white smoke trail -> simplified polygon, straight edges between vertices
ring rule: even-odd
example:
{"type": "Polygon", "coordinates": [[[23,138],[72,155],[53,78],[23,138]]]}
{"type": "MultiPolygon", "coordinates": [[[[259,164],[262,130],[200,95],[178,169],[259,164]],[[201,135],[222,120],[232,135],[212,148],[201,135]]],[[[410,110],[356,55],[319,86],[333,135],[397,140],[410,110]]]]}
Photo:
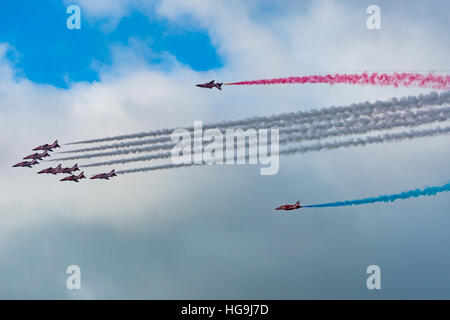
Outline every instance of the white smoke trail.
{"type": "MultiPolygon", "coordinates": [[[[277,119],[272,121],[253,123],[244,126],[234,127],[244,130],[252,128],[256,129],[261,128],[276,128],[287,127],[299,124],[311,124],[319,122],[333,121],[372,116],[389,112],[393,112],[408,111],[414,109],[418,109],[430,106],[426,104],[417,105],[415,102],[410,104],[392,105],[388,108],[364,108],[356,109],[352,112],[335,113],[334,118],[332,115],[322,116],[322,118],[312,118],[310,122],[306,122],[305,119],[297,116],[293,116],[286,119],[277,119]]],[[[71,150],[62,152],[57,152],[62,154],[69,153],[76,153],[105,150],[115,148],[117,149],[150,144],[150,145],[169,142],[172,138],[169,136],[163,136],[159,137],[147,139],[142,139],[135,141],[124,142],[87,148],[71,150]]],[[[438,104],[444,103],[445,99],[441,99],[438,104]]],[[[446,99],[450,100],[450,96],[446,99]]],[[[158,148],[154,150],[159,150],[158,148]]]]}
{"type": "MultiPolygon", "coordinates": [[[[429,105],[440,105],[450,101],[450,90],[439,94],[435,92],[426,95],[412,96],[405,97],[400,99],[394,98],[389,101],[378,101],[374,103],[367,102],[346,106],[325,108],[321,109],[315,109],[308,111],[301,111],[276,115],[255,117],[239,120],[220,122],[204,125],[204,129],[217,128],[226,128],[244,126],[256,123],[266,123],[279,120],[288,120],[292,118],[302,119],[303,123],[318,121],[324,117],[330,117],[334,118],[337,114],[347,113],[351,114],[365,110],[381,109],[385,110],[391,108],[395,105],[401,106],[410,105],[418,106],[429,105]]],[[[165,128],[167,129],[154,130],[146,132],[95,139],[73,142],[68,144],[81,144],[94,143],[119,140],[169,135],[177,128],[165,128]]],[[[189,131],[194,131],[194,126],[183,128],[189,131]]]]}
{"type": "MultiPolygon", "coordinates": [[[[445,127],[443,128],[437,127],[432,129],[417,130],[413,130],[391,134],[387,133],[382,135],[359,138],[354,138],[342,141],[329,142],[325,143],[319,143],[309,146],[301,146],[293,147],[288,149],[280,150],[279,155],[290,155],[315,151],[336,149],[344,147],[363,146],[369,144],[373,144],[398,141],[417,138],[428,137],[450,133],[450,127],[445,127]]],[[[146,167],[116,171],[117,174],[124,174],[159,170],[195,166],[203,166],[208,164],[195,164],[167,164],[149,167],[146,167]]]]}
{"type": "MultiPolygon", "coordinates": [[[[91,167],[107,165],[119,164],[123,164],[132,162],[145,161],[150,161],[160,159],[166,159],[171,157],[171,152],[166,152],[162,153],[158,153],[150,155],[146,155],[137,157],[119,159],[92,163],[80,166],[81,167],[91,167]]],[[[306,134],[300,133],[302,134],[293,134],[280,138],[279,143],[280,145],[284,145],[290,143],[296,143],[307,140],[314,140],[326,137],[316,133],[310,133],[306,134]]],[[[339,136],[351,134],[361,134],[367,132],[367,127],[365,128],[358,128],[354,129],[350,128],[336,128],[331,132],[329,136],[339,136]]],[[[404,121],[401,126],[405,127],[413,127],[417,125],[418,121],[412,120],[414,121],[404,121]]],[[[378,128],[378,130],[383,130],[393,125],[378,124],[371,128],[373,129],[378,128]]],[[[445,121],[449,119],[448,117],[437,117],[439,118],[434,118],[433,123],[437,119],[440,121],[445,121]]],[[[242,148],[246,144],[242,144],[237,146],[242,148]]],[[[193,151],[193,153],[202,151],[199,149],[193,151]]]]}
{"type": "MultiPolygon", "coordinates": [[[[435,122],[442,122],[450,119],[450,105],[442,108],[394,113],[383,114],[370,118],[359,118],[347,120],[335,121],[331,121],[298,127],[284,128],[280,129],[280,135],[288,135],[293,133],[297,134],[292,138],[284,137],[280,140],[280,144],[287,143],[292,139],[297,141],[321,139],[336,136],[355,134],[362,134],[374,131],[391,129],[399,127],[412,127],[435,122]]],[[[127,154],[136,153],[149,152],[161,150],[169,150],[175,147],[177,143],[170,143],[166,144],[162,144],[145,147],[121,149],[107,152],[91,153],[54,159],[48,161],[60,161],[82,159],[88,159],[98,157],[123,155],[127,154]]],[[[246,146],[244,144],[236,147],[246,146]]]]}

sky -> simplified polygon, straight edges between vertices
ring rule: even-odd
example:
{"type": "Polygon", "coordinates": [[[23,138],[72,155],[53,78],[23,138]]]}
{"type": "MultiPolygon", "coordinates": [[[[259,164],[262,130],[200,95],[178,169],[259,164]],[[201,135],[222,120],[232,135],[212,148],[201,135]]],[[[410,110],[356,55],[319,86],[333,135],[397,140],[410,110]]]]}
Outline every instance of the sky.
{"type": "Polygon", "coordinates": [[[272,208],[299,200],[309,204],[374,196],[447,183],[450,177],[448,136],[281,157],[279,174],[261,177],[257,165],[213,166],[124,175],[97,183],[62,184],[53,176],[36,175],[34,170],[11,168],[35,146],[59,139],[61,143],[169,127],[192,126],[194,121],[213,122],[429,93],[430,89],[357,86],[300,85],[261,87],[226,87],[223,91],[198,89],[194,84],[214,79],[223,82],[351,70],[448,70],[450,4],[440,1],[332,1],[237,1],[52,0],[4,2],[0,15],[0,176],[0,299],[416,299],[450,299],[449,216],[450,194],[353,207],[300,210],[294,214],[278,215],[272,208]],[[366,8],[373,3],[381,7],[381,30],[366,29],[366,8]],[[381,267],[382,290],[368,290],[366,267],[374,264],[381,267]],[[82,277],[82,290],[66,289],[67,266],[79,265],[82,277]],[[67,7],[74,4],[81,8],[81,30],[66,29],[67,7]]]}

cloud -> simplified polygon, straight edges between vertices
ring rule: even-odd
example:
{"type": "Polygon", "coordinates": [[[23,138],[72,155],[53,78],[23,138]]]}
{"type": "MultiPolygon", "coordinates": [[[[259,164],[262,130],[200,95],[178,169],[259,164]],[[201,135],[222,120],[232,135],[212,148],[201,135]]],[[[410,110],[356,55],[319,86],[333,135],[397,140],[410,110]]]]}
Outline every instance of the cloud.
{"type": "MultiPolygon", "coordinates": [[[[171,127],[192,125],[194,120],[211,122],[338,105],[431,92],[420,88],[380,88],[314,85],[255,88],[227,88],[220,93],[197,89],[194,84],[204,80],[238,81],[269,76],[288,76],[314,72],[375,69],[422,69],[447,65],[450,42],[440,23],[430,24],[415,11],[407,11],[398,17],[387,2],[381,9],[386,13],[380,33],[369,32],[365,27],[365,3],[343,4],[337,1],[316,1],[308,7],[299,9],[292,2],[280,3],[286,15],[272,14],[269,22],[254,11],[256,4],[239,1],[192,2],[169,0],[156,3],[154,14],[182,26],[194,25],[206,29],[225,64],[222,69],[196,73],[167,53],[160,62],[149,63],[145,57],[153,54],[140,39],[132,39],[127,47],[112,45],[115,59],[112,65],[96,64],[100,81],[91,83],[73,81],[67,90],[34,83],[23,77],[5,56],[9,44],[0,45],[0,142],[2,146],[0,190],[0,251],[19,266],[11,279],[23,279],[27,273],[52,279],[46,292],[34,292],[7,279],[1,281],[18,296],[68,297],[66,293],[58,290],[62,277],[55,279],[52,273],[73,260],[85,261],[87,273],[95,274],[87,285],[89,297],[215,297],[220,298],[291,297],[372,297],[360,291],[365,275],[354,276],[374,260],[395,271],[400,280],[390,279],[397,289],[386,293],[384,297],[409,297],[414,294],[405,290],[413,285],[401,276],[413,264],[422,266],[421,278],[437,285],[437,292],[445,295],[443,288],[430,273],[437,274],[448,265],[448,259],[440,262],[428,252],[442,253],[449,234],[443,227],[448,219],[448,195],[427,202],[419,199],[388,206],[328,211],[320,215],[277,216],[271,211],[276,205],[298,199],[312,203],[406,190],[411,186],[435,185],[448,180],[448,137],[437,138],[304,155],[282,159],[279,176],[259,177],[256,167],[193,168],[147,174],[125,175],[110,182],[70,184],[59,183],[55,177],[35,175],[34,170],[18,170],[10,166],[35,146],[58,138],[63,142],[171,127]],[[36,272],[24,268],[30,256],[39,266],[36,272]],[[57,264],[49,269],[38,251],[57,264]],[[34,243],[42,244],[31,251],[23,247],[34,243]]],[[[115,23],[135,9],[150,15],[148,7],[139,1],[79,1],[89,19],[113,19],[115,23]]],[[[418,280],[416,295],[424,298],[433,293],[424,280],[418,280]]],[[[3,264],[1,275],[15,271],[3,264]]],[[[434,2],[434,10],[439,10],[441,2],[434,2]]],[[[36,288],[44,288],[44,283],[36,282],[36,288]]],[[[0,294],[8,298],[7,290],[0,294]]]]}

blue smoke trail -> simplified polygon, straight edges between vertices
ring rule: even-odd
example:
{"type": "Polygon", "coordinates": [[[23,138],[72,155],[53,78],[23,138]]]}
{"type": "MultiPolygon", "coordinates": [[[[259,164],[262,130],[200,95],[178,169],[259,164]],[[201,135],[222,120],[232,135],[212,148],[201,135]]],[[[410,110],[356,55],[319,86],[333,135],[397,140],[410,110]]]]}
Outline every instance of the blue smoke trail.
{"type": "Polygon", "coordinates": [[[446,192],[450,191],[450,182],[442,186],[429,187],[422,189],[417,189],[404,192],[396,194],[386,195],[375,197],[346,201],[342,201],[320,204],[302,206],[308,208],[336,207],[349,206],[356,205],[369,204],[379,202],[391,202],[395,201],[399,199],[407,199],[412,197],[429,196],[433,196],[441,192],[446,192]]]}

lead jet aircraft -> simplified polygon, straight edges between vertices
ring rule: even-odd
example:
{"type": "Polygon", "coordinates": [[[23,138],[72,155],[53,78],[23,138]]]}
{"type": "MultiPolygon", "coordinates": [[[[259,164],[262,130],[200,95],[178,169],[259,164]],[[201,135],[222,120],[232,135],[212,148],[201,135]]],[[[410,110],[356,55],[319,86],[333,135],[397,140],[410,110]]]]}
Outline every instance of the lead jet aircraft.
{"type": "Polygon", "coordinates": [[[102,179],[109,180],[109,178],[113,178],[111,177],[117,176],[114,169],[109,173],[104,173],[98,174],[90,178],[91,179],[102,179]]]}
{"type": "Polygon", "coordinates": [[[59,181],[70,181],[79,182],[78,180],[85,178],[87,177],[84,176],[84,172],[82,172],[78,175],[72,175],[64,178],[59,181]]]}
{"type": "Polygon", "coordinates": [[[66,167],[61,169],[61,173],[71,174],[72,172],[79,171],[78,164],[75,164],[72,168],[66,167]]]}
{"type": "Polygon", "coordinates": [[[213,80],[211,81],[206,83],[200,84],[195,85],[202,88],[207,88],[211,89],[215,87],[216,88],[219,90],[222,90],[221,87],[223,83],[215,83],[215,80],[213,80]]]}
{"type": "Polygon", "coordinates": [[[275,210],[295,210],[303,207],[300,205],[300,201],[297,201],[295,204],[291,205],[285,205],[275,208],[275,210]]]}
{"type": "Polygon", "coordinates": [[[49,151],[53,151],[53,149],[58,148],[60,148],[60,144],[59,146],[58,141],[57,139],[53,144],[45,144],[37,147],[33,149],[33,151],[42,150],[49,151]]]}
{"type": "Polygon", "coordinates": [[[28,159],[37,160],[41,160],[46,157],[48,157],[50,156],[47,151],[42,152],[41,154],[37,153],[32,154],[23,158],[24,160],[28,159]]]}
{"type": "Polygon", "coordinates": [[[40,163],[35,160],[31,160],[33,161],[25,161],[18,163],[12,166],[15,167],[25,167],[32,168],[33,165],[39,164],[40,163]]]}

